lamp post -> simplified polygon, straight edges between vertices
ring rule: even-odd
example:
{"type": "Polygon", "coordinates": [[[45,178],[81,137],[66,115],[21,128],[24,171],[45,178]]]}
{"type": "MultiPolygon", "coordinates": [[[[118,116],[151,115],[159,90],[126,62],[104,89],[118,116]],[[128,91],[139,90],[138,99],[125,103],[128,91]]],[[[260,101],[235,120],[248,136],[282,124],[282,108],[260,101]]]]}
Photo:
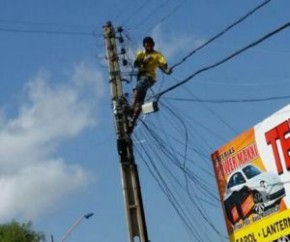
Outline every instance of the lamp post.
{"type": "Polygon", "coordinates": [[[88,219],[94,215],[94,213],[87,213],[76,220],[67,231],[63,237],[61,241],[62,242],[64,242],[73,231],[82,221],[82,220],[87,219],[88,219]]]}

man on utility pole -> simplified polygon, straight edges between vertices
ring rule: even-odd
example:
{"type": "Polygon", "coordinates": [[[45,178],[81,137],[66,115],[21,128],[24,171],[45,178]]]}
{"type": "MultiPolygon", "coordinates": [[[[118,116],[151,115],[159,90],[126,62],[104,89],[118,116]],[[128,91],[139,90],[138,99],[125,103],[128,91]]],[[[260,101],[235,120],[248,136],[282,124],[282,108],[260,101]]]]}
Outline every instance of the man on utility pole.
{"type": "Polygon", "coordinates": [[[134,67],[138,68],[137,83],[134,89],[133,94],[133,100],[131,109],[132,111],[132,119],[129,124],[129,128],[132,133],[136,121],[141,111],[141,107],[144,103],[146,95],[148,89],[152,87],[156,81],[156,69],[159,68],[164,73],[168,75],[172,74],[172,68],[168,68],[167,62],[164,56],[159,52],[154,49],[155,43],[152,37],[147,36],[143,40],[143,44],[144,50],[138,52],[136,58],[134,62],[134,67]]]}
{"type": "MultiPolygon", "coordinates": [[[[106,46],[106,50],[109,68],[110,80],[109,82],[111,91],[113,111],[115,121],[115,125],[117,141],[117,146],[121,167],[122,183],[127,215],[128,226],[130,239],[129,242],[135,242],[134,237],[139,237],[140,242],[149,242],[148,238],[146,225],[143,205],[139,179],[138,174],[137,166],[135,163],[133,151],[133,145],[130,132],[128,128],[129,114],[125,110],[129,108],[128,103],[122,89],[122,81],[119,65],[118,53],[116,43],[117,35],[110,21],[103,26],[103,30],[106,46]]],[[[118,31],[119,35],[123,30],[119,27],[118,31]]]]}

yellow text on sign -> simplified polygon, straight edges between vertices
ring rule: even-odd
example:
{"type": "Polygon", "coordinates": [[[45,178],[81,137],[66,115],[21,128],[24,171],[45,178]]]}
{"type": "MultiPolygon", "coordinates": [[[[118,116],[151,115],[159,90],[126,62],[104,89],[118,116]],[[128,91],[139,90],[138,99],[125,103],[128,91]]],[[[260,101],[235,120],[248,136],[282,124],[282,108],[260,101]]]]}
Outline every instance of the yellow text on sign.
{"type": "Polygon", "coordinates": [[[263,242],[272,241],[277,239],[285,235],[290,234],[290,210],[284,210],[284,211],[268,217],[263,218],[259,221],[254,222],[242,229],[232,233],[230,236],[230,242],[263,242]]]}

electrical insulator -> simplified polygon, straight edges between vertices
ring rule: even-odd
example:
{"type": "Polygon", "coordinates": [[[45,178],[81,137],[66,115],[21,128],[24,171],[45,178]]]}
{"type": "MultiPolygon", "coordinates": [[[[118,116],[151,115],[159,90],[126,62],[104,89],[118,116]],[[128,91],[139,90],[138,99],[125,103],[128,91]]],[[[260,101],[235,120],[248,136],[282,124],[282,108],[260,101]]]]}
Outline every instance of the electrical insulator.
{"type": "Polygon", "coordinates": [[[121,48],[121,54],[125,54],[126,52],[125,48],[121,48]]]}
{"type": "Polygon", "coordinates": [[[128,65],[128,61],[125,59],[123,59],[122,62],[123,66],[127,66],[128,65]]]}
{"type": "Polygon", "coordinates": [[[123,32],[123,28],[121,26],[117,28],[117,32],[121,32],[119,33],[123,32]]]}
{"type": "Polygon", "coordinates": [[[120,43],[123,43],[124,41],[124,40],[122,36],[118,38],[120,43]]]}

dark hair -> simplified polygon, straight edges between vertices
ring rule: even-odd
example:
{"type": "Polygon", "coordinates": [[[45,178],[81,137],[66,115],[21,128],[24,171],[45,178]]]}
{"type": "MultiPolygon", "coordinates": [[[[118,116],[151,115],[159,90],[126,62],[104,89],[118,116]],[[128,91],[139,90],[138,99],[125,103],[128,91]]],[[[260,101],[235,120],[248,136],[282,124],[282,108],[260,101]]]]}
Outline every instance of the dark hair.
{"type": "Polygon", "coordinates": [[[143,40],[143,45],[144,47],[145,43],[151,43],[154,47],[155,43],[152,37],[147,36],[147,38],[146,36],[143,40]]]}

